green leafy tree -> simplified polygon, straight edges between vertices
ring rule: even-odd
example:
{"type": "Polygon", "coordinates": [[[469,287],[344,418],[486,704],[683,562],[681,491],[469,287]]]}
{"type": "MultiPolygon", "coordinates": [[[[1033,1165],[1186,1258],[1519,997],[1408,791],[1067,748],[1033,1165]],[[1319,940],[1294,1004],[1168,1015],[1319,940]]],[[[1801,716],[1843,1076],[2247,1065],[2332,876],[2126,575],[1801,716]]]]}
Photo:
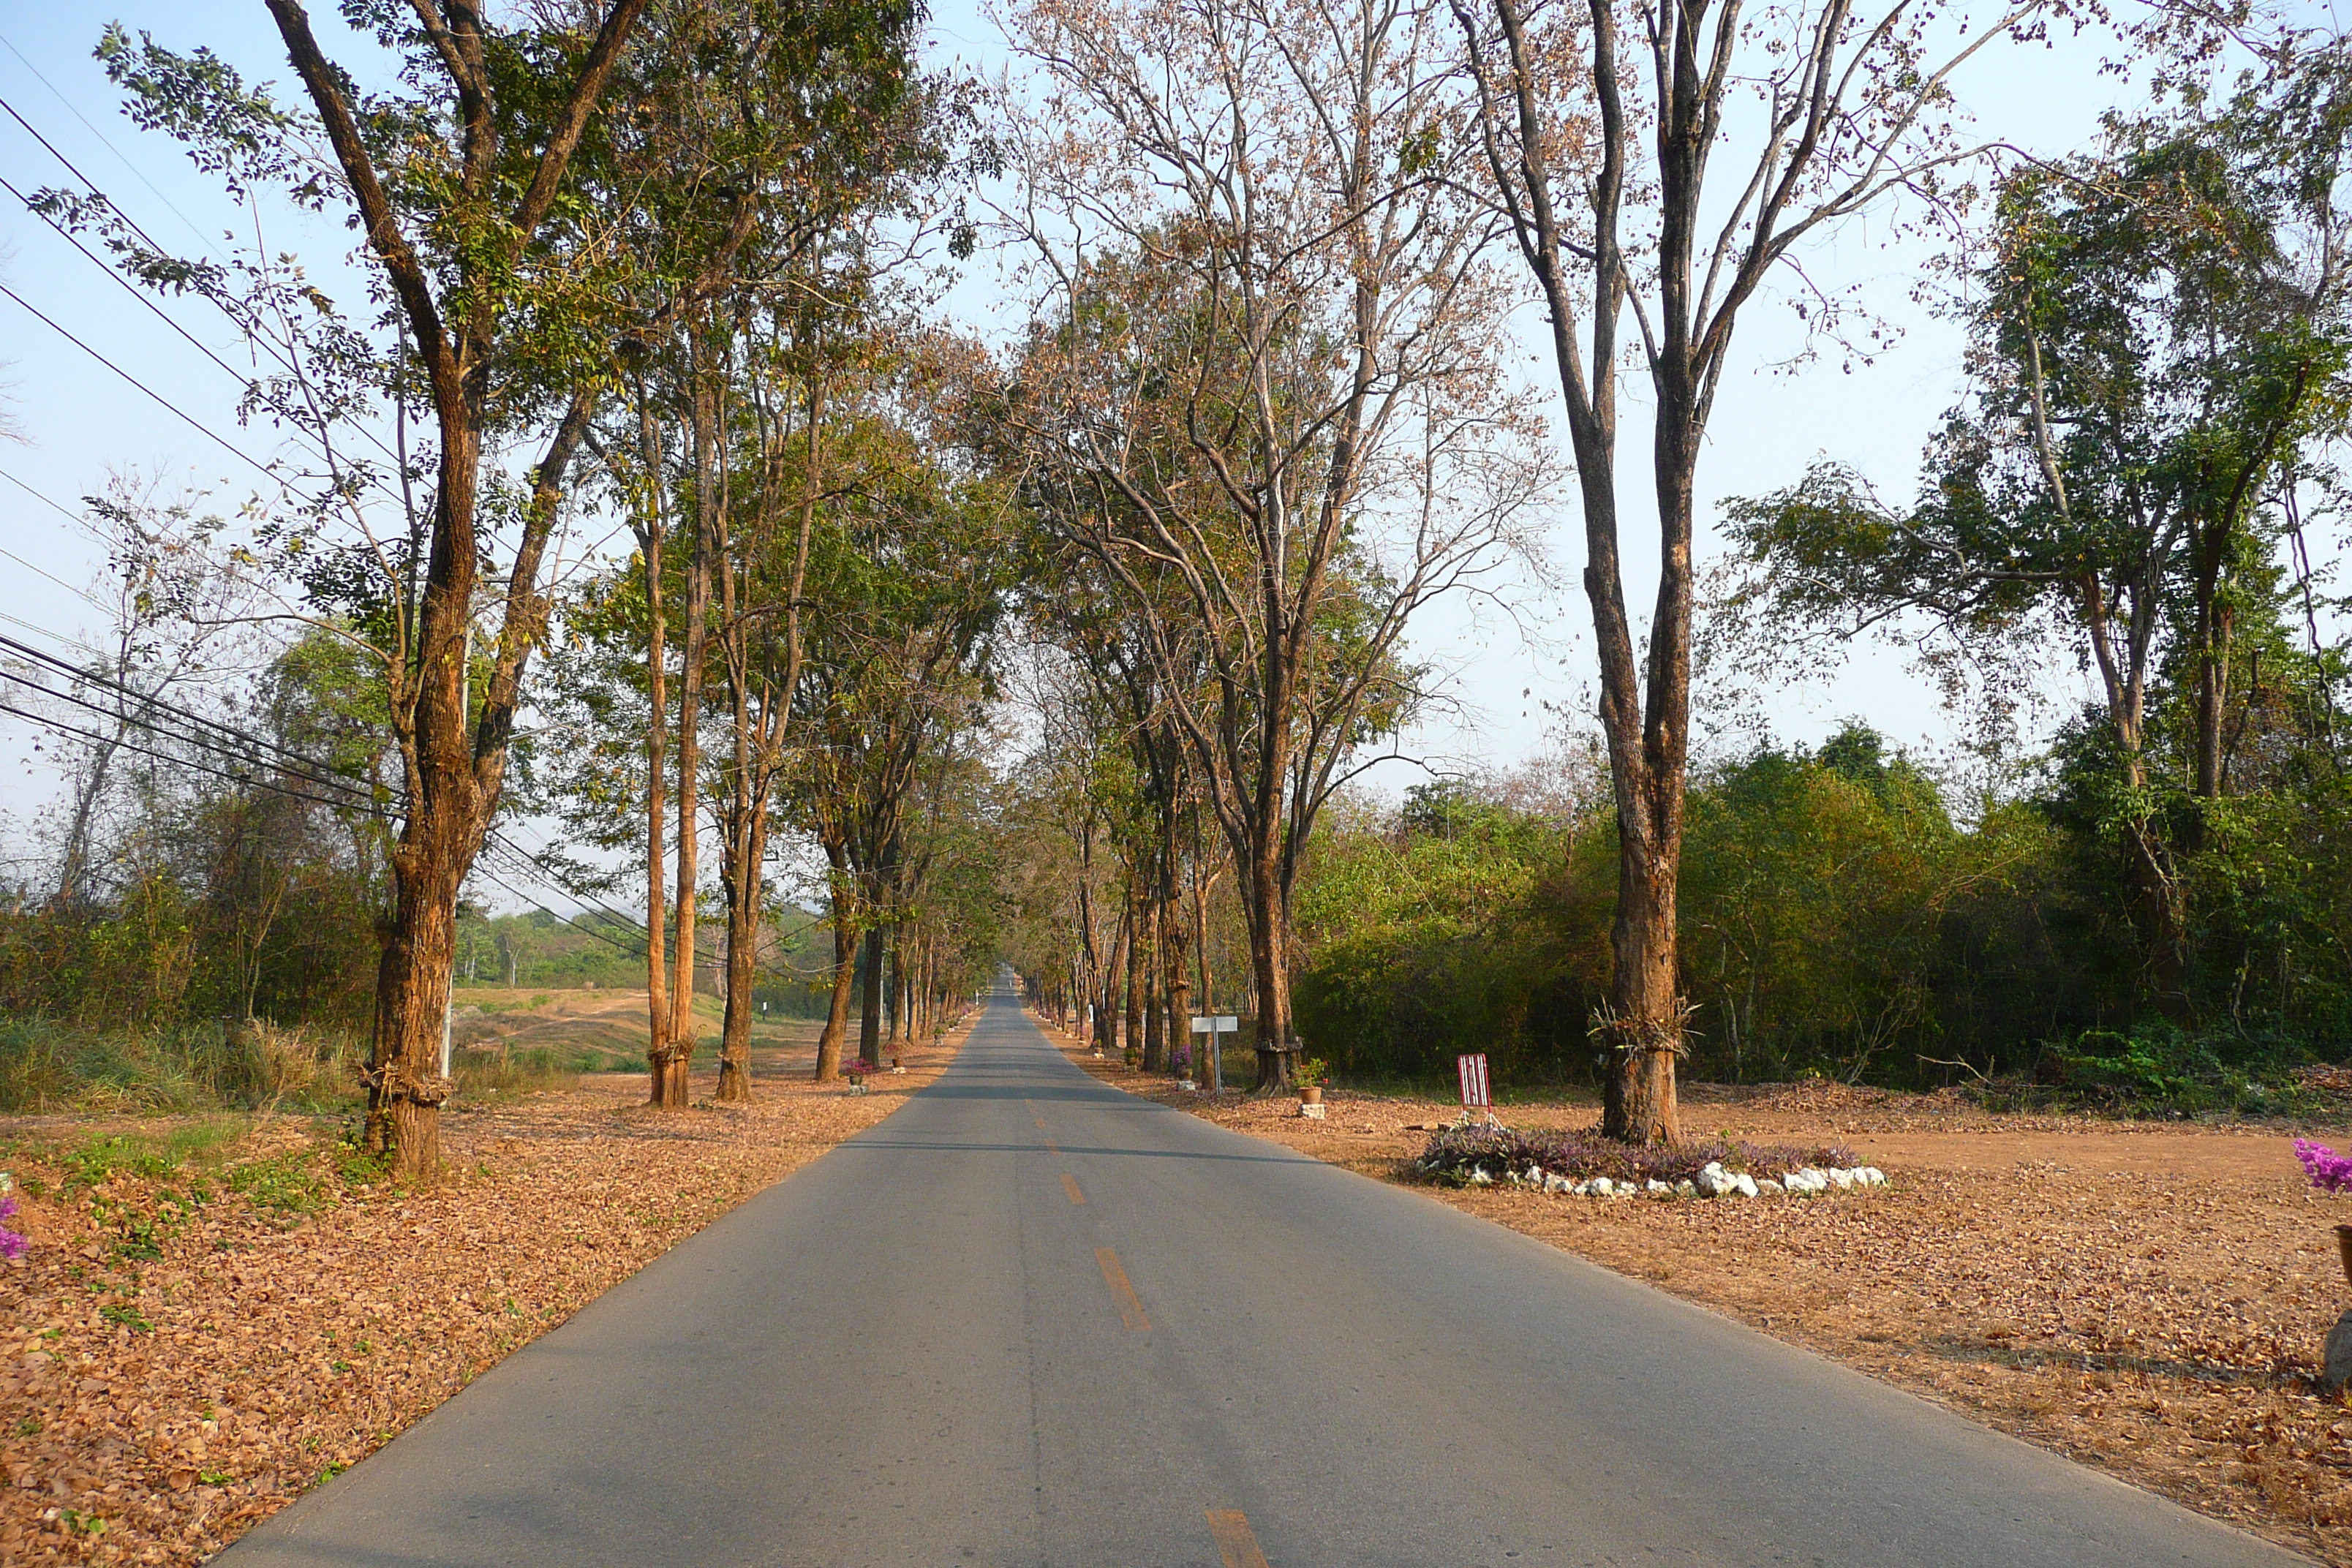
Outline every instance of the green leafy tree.
{"type": "Polygon", "coordinates": [[[2184,1016],[2193,961],[2183,864],[2222,795],[2230,677],[2243,615],[2262,597],[2291,504],[2345,425],[2352,327],[2345,319],[2334,187],[2272,157],[2297,71],[2248,89],[2221,113],[2112,121],[2104,150],[2060,167],[2028,166],[2005,180],[1969,310],[1974,394],[1932,445],[1921,500],[1907,511],[1885,506],[1853,469],[1825,463],[1792,489],[1728,509],[1770,626],[1787,629],[1924,623],[1961,647],[1998,652],[2045,624],[2063,626],[2099,679],[2115,768],[2104,809],[2137,901],[2149,984],[2162,1007],[2184,1016]],[[2151,688],[2169,657],[2190,690],[2189,767],[2167,779],[2151,768],[2151,688]]]}
{"type": "Polygon", "coordinates": [[[432,1178],[439,1168],[437,1109],[450,1089],[438,1063],[459,892],[498,808],[528,664],[547,615],[541,578],[572,465],[600,388],[602,310],[569,198],[571,166],[647,0],[618,0],[578,26],[533,19],[501,26],[471,5],[407,7],[380,0],[347,8],[347,20],[401,60],[394,88],[370,94],[325,52],[299,0],[268,0],[308,108],[289,109],[206,48],[184,55],[110,29],[99,52],[141,123],[186,142],[198,164],[243,199],[274,187],[301,205],[347,212],[389,301],[386,345],[341,318],[325,295],[271,258],[255,258],[243,277],[125,246],[132,269],[158,287],[193,287],[222,302],[285,370],[257,382],[252,402],[307,435],[330,464],[312,518],[347,520],[348,543],[303,552],[301,531],[279,534],[313,602],[350,618],[380,662],[403,771],[403,825],[391,855],[394,895],[379,967],[366,1139],[405,1178],[432,1178]],[[404,416],[413,399],[430,411],[432,447],[412,465],[401,438],[388,470],[343,460],[341,426],[387,395],[404,416]],[[544,443],[509,516],[483,502],[491,439],[533,434],[544,443]],[[378,533],[365,515],[377,479],[395,497],[425,481],[429,504],[407,509],[404,531],[378,533]],[[469,645],[485,588],[501,599],[481,690],[469,693],[469,645]],[[505,571],[485,580],[502,522],[512,530],[505,571]],[[307,322],[273,338],[271,321],[307,322]]]}

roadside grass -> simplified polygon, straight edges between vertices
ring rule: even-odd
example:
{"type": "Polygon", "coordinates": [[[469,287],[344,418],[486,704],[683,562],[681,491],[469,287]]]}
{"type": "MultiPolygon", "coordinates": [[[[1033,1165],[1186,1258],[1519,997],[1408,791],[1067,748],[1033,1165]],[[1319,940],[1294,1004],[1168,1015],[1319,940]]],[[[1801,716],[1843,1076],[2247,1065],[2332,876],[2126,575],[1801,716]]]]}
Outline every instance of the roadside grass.
{"type": "Polygon", "coordinates": [[[184,1114],[268,1109],[327,1112],[345,1108],[357,1094],[357,1067],[363,1049],[356,1039],[337,1032],[259,1023],[234,1026],[217,1020],[151,1029],[101,1029],[35,1016],[0,1018],[0,1113],[184,1114]]]}
{"type": "Polygon", "coordinates": [[[593,1070],[579,1051],[546,1047],[460,1052],[453,1065],[453,1075],[460,1096],[478,1099],[510,1098],[520,1094],[576,1088],[582,1071],[593,1070]]]}

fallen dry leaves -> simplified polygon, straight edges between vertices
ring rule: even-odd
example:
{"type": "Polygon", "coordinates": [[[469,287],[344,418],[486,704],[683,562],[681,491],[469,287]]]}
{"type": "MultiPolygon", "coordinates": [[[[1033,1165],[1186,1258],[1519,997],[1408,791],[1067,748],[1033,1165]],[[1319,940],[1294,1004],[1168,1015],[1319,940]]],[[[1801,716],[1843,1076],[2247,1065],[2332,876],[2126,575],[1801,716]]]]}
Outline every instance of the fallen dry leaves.
{"type": "Polygon", "coordinates": [[[806,1058],[782,1053],[755,1065],[755,1101],[667,1114],[644,1108],[642,1075],[590,1075],[576,1088],[450,1110],[443,1119],[446,1181],[412,1192],[348,1179],[335,1159],[334,1130],[303,1118],[259,1121],[211,1173],[113,1179],[67,1193],[66,1134],[55,1119],[0,1126],[18,1146],[7,1162],[19,1182],[47,1194],[24,1202],[32,1252],[0,1275],[0,1563],[195,1563],[321,1479],[356,1462],[495,1363],[725,1211],[890,1111],[938,1074],[962,1039],[959,1029],[860,1096],[806,1082],[806,1058]]]}
{"type": "MultiPolygon", "coordinates": [[[[1885,1189],[1813,1199],[1611,1203],[1511,1189],[1418,1189],[1956,1409],[1984,1423],[2337,1565],[2352,1565],[2352,1407],[2315,1386],[2325,1335],[2349,1303],[2332,1226],[2352,1217],[2352,1203],[2312,1191],[2292,1158],[2291,1137],[2305,1128],[2123,1123],[2085,1119],[1989,1116],[1961,1100],[1816,1085],[1774,1090],[1691,1089],[1683,1101],[1686,1127],[1761,1140],[1843,1142],[1889,1173],[1885,1189]]],[[[1049,1029],[1075,1060],[1105,1081],[1363,1173],[1400,1181],[1427,1137],[1414,1127],[1454,1119],[1453,1104],[1332,1091],[1323,1121],[1300,1118],[1295,1100],[1190,1094],[1090,1056],[1049,1029]]],[[[1584,1125],[1596,1118],[1590,1106],[1509,1106],[1501,1114],[1518,1125],[1584,1125]]]]}

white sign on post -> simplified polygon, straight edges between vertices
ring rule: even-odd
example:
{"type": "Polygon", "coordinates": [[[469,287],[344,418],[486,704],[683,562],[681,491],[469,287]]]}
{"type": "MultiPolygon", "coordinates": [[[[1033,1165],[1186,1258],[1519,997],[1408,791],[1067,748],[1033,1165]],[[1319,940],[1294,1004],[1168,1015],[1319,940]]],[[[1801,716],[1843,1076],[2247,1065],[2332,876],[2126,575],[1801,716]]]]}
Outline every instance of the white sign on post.
{"type": "Polygon", "coordinates": [[[1461,1090],[1461,1101],[1465,1108],[1491,1106],[1491,1100],[1487,1058],[1484,1053],[1458,1055],[1457,1064],[1461,1090]]]}
{"type": "Polygon", "coordinates": [[[1190,1026],[1192,1034],[1209,1036],[1210,1065],[1210,1086],[1213,1092],[1222,1092],[1222,1037],[1237,1029],[1238,1020],[1235,1016],[1220,1015],[1216,1016],[1192,1016],[1190,1026]]]}

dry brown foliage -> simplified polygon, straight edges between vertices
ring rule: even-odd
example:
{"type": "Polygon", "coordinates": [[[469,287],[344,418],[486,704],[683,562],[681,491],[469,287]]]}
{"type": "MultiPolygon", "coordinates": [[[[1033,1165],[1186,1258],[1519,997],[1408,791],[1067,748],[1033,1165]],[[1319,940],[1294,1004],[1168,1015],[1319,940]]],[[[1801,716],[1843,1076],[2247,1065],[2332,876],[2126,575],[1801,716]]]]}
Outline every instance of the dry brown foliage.
{"type": "MultiPolygon", "coordinates": [[[[2312,1191],[2296,1166],[2285,1126],[2139,1124],[2055,1116],[1991,1117],[1956,1095],[1921,1096],[1826,1084],[1735,1090],[1694,1085],[1684,1100],[1686,1129],[1779,1142],[1842,1142],[1889,1173],[1885,1189],[1810,1199],[1610,1203],[1510,1189],[1419,1190],[1948,1406],[1974,1419],[2336,1565],[2352,1565],[2352,1407],[2315,1386],[2323,1340],[2349,1300],[2332,1226],[2352,1217],[2352,1203],[2312,1191]]],[[[1325,1121],[1301,1119],[1295,1100],[1188,1094],[1087,1055],[1062,1038],[1072,1058],[1105,1081],[1378,1179],[1404,1180],[1432,1123],[1453,1120],[1459,1108],[1437,1101],[1328,1091],[1325,1121]]],[[[1518,1125],[1589,1125],[1593,1106],[1509,1106],[1497,1113],[1518,1125]]]]}
{"type": "Polygon", "coordinates": [[[443,1122],[446,1179],[430,1189],[402,1190],[338,1168],[334,1126],[296,1118],[259,1120],[205,1179],[212,1197],[175,1219],[171,1197],[190,1198],[193,1173],[112,1180],[67,1194],[63,1155],[88,1130],[62,1118],[0,1123],[14,1173],[48,1194],[22,1200],[32,1252],[0,1272],[0,1563],[194,1563],[324,1479],[358,1461],[497,1363],[727,1210],[892,1110],[938,1075],[964,1037],[959,1028],[937,1047],[907,1052],[905,1076],[882,1075],[864,1097],[806,1081],[808,1052],[781,1050],[755,1058],[754,1101],[669,1113],[647,1109],[643,1074],[590,1075],[577,1088],[452,1109],[443,1122]]]}

